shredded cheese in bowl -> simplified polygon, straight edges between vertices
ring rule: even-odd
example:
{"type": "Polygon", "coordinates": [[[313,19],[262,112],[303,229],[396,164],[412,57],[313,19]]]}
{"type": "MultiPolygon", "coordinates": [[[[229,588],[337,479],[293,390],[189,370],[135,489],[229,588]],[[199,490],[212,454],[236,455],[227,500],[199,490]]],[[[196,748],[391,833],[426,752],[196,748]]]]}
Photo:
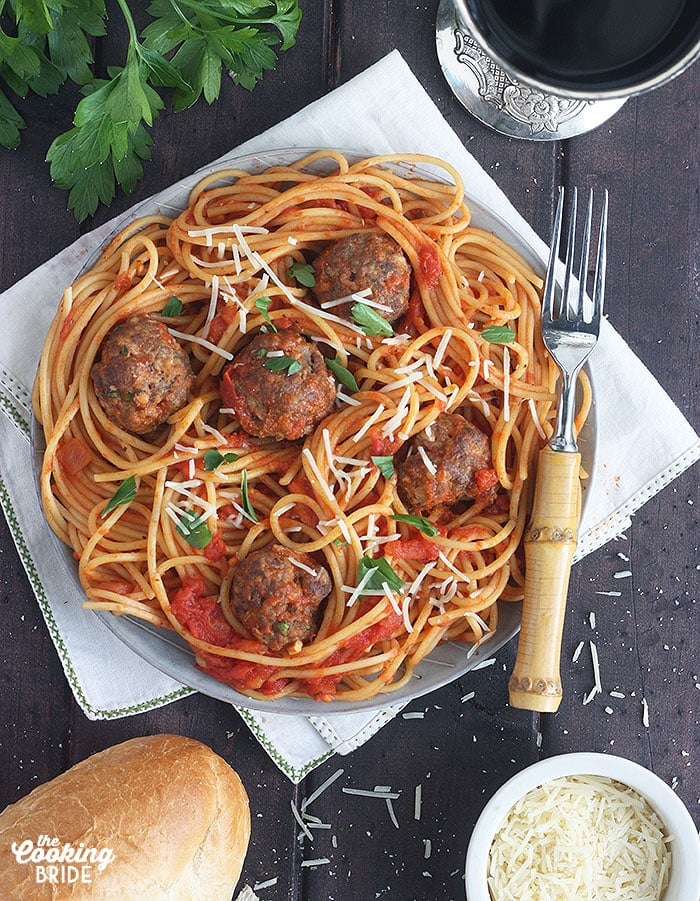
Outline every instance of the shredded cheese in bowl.
{"type": "Polygon", "coordinates": [[[574,752],[541,759],[512,776],[486,803],[470,835],[465,864],[465,887],[468,901],[643,901],[700,901],[700,836],[691,815],[672,787],[650,770],[626,758],[606,753],[574,752]]]}
{"type": "Polygon", "coordinates": [[[633,789],[605,776],[571,775],[549,781],[530,790],[514,804],[495,836],[490,849],[488,867],[488,885],[492,901],[521,901],[525,899],[569,900],[660,901],[668,884],[671,863],[670,836],[666,834],[663,822],[645,799],[633,789]]]}

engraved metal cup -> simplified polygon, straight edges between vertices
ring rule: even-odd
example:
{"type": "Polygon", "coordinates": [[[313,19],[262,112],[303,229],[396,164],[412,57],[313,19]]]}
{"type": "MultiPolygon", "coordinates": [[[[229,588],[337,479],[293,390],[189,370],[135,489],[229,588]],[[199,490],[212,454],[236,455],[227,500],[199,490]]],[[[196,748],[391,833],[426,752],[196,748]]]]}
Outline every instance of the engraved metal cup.
{"type": "Polygon", "coordinates": [[[494,129],[509,136],[534,140],[559,140],[587,132],[600,125],[621,108],[628,98],[660,86],[683,72],[700,57],[700,25],[690,31],[678,45],[675,53],[669,53],[662,67],[652,73],[641,72],[638,79],[630,79],[624,84],[575,85],[555,83],[522,70],[504,58],[479,22],[474,0],[440,0],[436,29],[438,54],[444,74],[456,97],[477,118],[494,129]]]}

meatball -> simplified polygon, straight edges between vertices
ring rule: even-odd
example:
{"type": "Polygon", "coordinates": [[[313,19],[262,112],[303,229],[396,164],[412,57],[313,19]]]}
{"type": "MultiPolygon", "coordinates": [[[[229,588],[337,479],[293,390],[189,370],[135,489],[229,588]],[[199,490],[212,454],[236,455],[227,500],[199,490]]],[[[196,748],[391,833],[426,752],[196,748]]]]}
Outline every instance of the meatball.
{"type": "MultiPolygon", "coordinates": [[[[323,251],[314,263],[316,282],[313,292],[319,305],[371,288],[370,300],[386,308],[378,308],[377,312],[389,322],[393,322],[407,312],[409,304],[411,268],[403,252],[395,240],[387,235],[368,232],[360,232],[338,240],[323,251]]],[[[347,319],[352,319],[350,309],[356,301],[350,301],[332,308],[332,312],[347,319]]]]}
{"type": "Polygon", "coordinates": [[[126,431],[139,435],[147,435],[155,431],[174,413],[186,404],[194,378],[188,355],[162,322],[142,316],[133,316],[122,321],[112,328],[103,341],[98,362],[93,365],[91,374],[95,392],[102,409],[109,420],[126,431]]]}
{"type": "Polygon", "coordinates": [[[308,643],[315,637],[318,626],[318,607],[331,591],[332,583],[329,573],[306,553],[294,551],[274,543],[250,554],[235,567],[230,588],[230,601],[234,613],[249,632],[275,653],[296,642],[308,643]]]}
{"type": "Polygon", "coordinates": [[[270,437],[280,440],[296,440],[308,434],[332,410],[336,395],[335,380],[326,366],[322,355],[312,343],[294,331],[282,330],[275,333],[260,333],[224,368],[220,382],[220,391],[224,405],[235,410],[243,429],[250,435],[263,438],[270,437]]]}
{"type": "Polygon", "coordinates": [[[430,427],[412,439],[408,456],[397,463],[398,488],[400,495],[409,508],[421,512],[429,512],[440,505],[450,505],[461,500],[473,499],[482,493],[475,482],[475,472],[491,467],[490,440],[479,428],[459,414],[450,414],[441,414],[430,427]],[[430,468],[431,464],[435,469],[434,474],[430,468]]]}

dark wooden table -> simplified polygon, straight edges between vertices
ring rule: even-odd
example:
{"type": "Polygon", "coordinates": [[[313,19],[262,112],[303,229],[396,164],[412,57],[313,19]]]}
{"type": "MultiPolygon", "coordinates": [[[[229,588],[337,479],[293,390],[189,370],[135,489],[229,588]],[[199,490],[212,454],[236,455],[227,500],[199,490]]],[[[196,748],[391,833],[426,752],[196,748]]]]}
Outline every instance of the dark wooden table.
{"type": "MultiPolygon", "coordinates": [[[[75,704],[4,520],[0,524],[0,633],[3,638],[0,677],[0,808],[89,754],[131,736],[170,730],[203,740],[236,766],[250,795],[254,829],[242,879],[250,885],[277,877],[277,884],[260,892],[263,899],[462,899],[465,849],[472,827],[486,799],[509,777],[538,758],[579,749],[619,753],[649,767],[675,788],[699,823],[700,775],[698,760],[698,643],[697,468],[678,479],[639,511],[625,536],[574,567],[563,647],[564,699],[558,714],[538,716],[507,706],[507,681],[514,659],[513,643],[498,654],[498,662],[410,705],[424,718],[397,718],[352,756],[331,758],[296,788],[281,774],[232,709],[198,694],[156,711],[116,721],[90,722],[75,704]],[[332,825],[338,847],[321,831],[312,846],[299,840],[290,808],[341,766],[345,774],[314,804],[314,812],[332,825]],[[585,707],[581,701],[594,682],[589,657],[570,663],[578,642],[592,638],[597,642],[606,689],[620,689],[625,699],[600,696],[585,707]],[[388,784],[401,795],[394,803],[400,828],[393,826],[384,802],[343,794],[342,786],[368,788],[388,784]],[[303,858],[329,857],[329,865],[302,869],[303,858]],[[422,818],[414,819],[415,786],[422,785],[422,818]],[[633,576],[613,582],[613,573],[629,568],[633,576]],[[642,697],[649,704],[649,727],[642,720],[642,697]],[[614,586],[620,597],[595,594],[614,586]]],[[[697,428],[698,105],[700,66],[654,92],[629,101],[613,119],[593,133],[560,144],[512,141],[486,128],[463,111],[444,82],[435,52],[434,25],[438,2],[306,0],[298,41],[252,94],[226,82],[219,103],[161,116],[154,129],[155,147],[144,179],[130,198],[120,196],[81,229],[66,210],[66,195],[52,186],[44,159],[51,138],[68,127],[78,94],[68,89],[47,102],[29,99],[18,104],[29,123],[19,152],[0,151],[2,247],[0,289],[4,289],[87,230],[291,114],[397,47],[465,144],[541,235],[548,233],[556,184],[607,185],[612,193],[608,317],[697,428]]],[[[109,35],[98,47],[101,65],[119,61],[124,47],[115,3],[109,35]]]]}

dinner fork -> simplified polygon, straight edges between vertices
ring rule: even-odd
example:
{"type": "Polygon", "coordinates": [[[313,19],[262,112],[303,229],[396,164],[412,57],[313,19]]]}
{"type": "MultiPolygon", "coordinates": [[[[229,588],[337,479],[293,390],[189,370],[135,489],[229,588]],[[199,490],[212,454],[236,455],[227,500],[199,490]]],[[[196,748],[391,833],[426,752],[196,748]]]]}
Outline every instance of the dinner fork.
{"type": "Polygon", "coordinates": [[[556,276],[564,205],[564,191],[561,187],[556,211],[542,302],[542,338],[561,373],[560,394],[554,435],[539,455],[532,514],[524,536],[526,568],[521,628],[515,666],[509,685],[511,706],[544,712],[556,712],[561,701],[560,652],[571,563],[576,546],[580,511],[580,456],[574,431],[575,396],[578,374],[598,341],[605,282],[608,196],[605,190],[601,212],[591,314],[587,315],[586,287],[593,215],[593,191],[589,195],[576,281],[574,276],[577,208],[577,189],[573,191],[568,227],[564,282],[560,292],[556,276]]]}

